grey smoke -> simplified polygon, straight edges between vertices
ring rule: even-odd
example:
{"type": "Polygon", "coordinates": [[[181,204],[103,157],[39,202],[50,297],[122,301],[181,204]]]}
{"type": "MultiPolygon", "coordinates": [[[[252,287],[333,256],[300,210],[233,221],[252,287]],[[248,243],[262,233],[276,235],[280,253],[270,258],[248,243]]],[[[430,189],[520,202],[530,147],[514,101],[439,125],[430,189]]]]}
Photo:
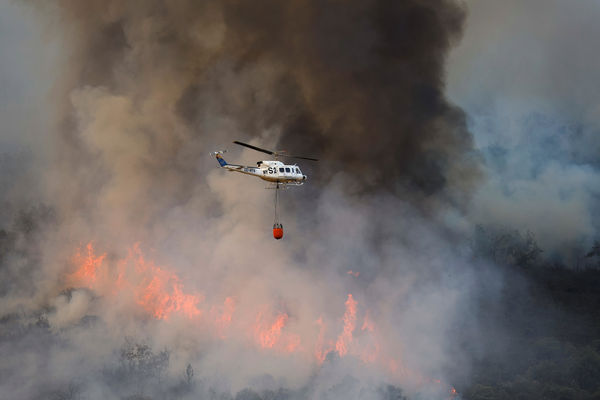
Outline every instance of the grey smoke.
{"type": "Polygon", "coordinates": [[[467,111],[476,145],[485,157],[488,181],[476,190],[469,218],[476,223],[508,226],[525,231],[532,231],[549,256],[556,255],[569,263],[586,251],[597,236],[600,223],[597,205],[600,192],[600,174],[598,160],[600,121],[598,117],[599,96],[592,83],[598,81],[598,53],[590,50],[597,46],[598,26],[595,21],[600,12],[598,4],[592,1],[581,1],[575,5],[558,1],[498,2],[484,1],[468,1],[469,17],[462,42],[451,52],[448,65],[448,95],[467,111]]]}
{"type": "MultiPolygon", "coordinates": [[[[9,284],[0,305],[7,334],[2,336],[2,391],[16,398],[42,396],[121,398],[129,395],[252,398],[257,393],[278,393],[284,398],[397,398],[400,386],[405,394],[442,399],[452,378],[468,380],[469,364],[460,346],[468,342],[475,353],[487,351],[473,314],[478,297],[493,298],[502,289],[503,276],[490,266],[467,263],[469,251],[464,235],[471,227],[470,197],[482,180],[481,156],[474,146],[464,112],[445,98],[444,66],[450,47],[460,41],[466,8],[452,1],[260,2],[64,2],[35,6],[39,23],[61,46],[61,56],[50,63],[60,72],[47,107],[53,117],[37,131],[31,152],[42,166],[33,174],[40,184],[33,197],[52,211],[31,214],[38,225],[28,233],[12,212],[6,215],[7,257],[2,259],[2,276],[9,284]],[[206,305],[221,304],[226,296],[236,296],[235,330],[227,341],[218,340],[205,324],[177,316],[166,322],[150,318],[124,293],[113,296],[65,284],[75,250],[91,240],[112,267],[139,240],[147,258],[181,276],[186,291],[203,293],[206,305]],[[398,354],[407,368],[443,381],[442,387],[416,384],[412,377],[395,379],[353,357],[338,358],[332,352],[321,368],[311,360],[258,350],[243,332],[254,320],[256,311],[268,304],[271,313],[286,312],[289,316],[286,332],[302,334],[309,349],[314,344],[319,315],[330,325],[329,338],[338,336],[347,293],[357,298],[360,322],[368,311],[378,328],[385,354],[398,354]],[[272,194],[260,182],[218,170],[207,152],[229,146],[233,138],[322,158],[320,165],[301,164],[310,177],[308,185],[282,194],[285,240],[276,243],[270,236],[272,194]],[[185,382],[188,364],[194,368],[195,386],[185,382]],[[347,270],[360,272],[359,278],[348,275],[347,270]]],[[[252,164],[262,156],[239,148],[227,154],[232,160],[252,164]]],[[[27,182],[17,179],[15,193],[26,193],[27,182]]],[[[367,339],[357,328],[357,341],[367,339]]]]}

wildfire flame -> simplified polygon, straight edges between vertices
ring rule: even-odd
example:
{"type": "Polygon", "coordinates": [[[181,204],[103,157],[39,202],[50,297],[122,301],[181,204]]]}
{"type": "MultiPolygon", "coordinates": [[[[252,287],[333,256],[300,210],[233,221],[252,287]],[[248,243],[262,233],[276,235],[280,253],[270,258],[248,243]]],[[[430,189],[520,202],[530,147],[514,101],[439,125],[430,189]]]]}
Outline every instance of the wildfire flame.
{"type": "MultiPolygon", "coordinates": [[[[139,244],[135,244],[124,259],[109,263],[106,254],[96,255],[92,243],[88,243],[83,252],[80,248],[72,259],[75,269],[67,275],[65,280],[68,285],[88,288],[100,295],[127,293],[146,314],[158,320],[166,320],[176,314],[192,320],[203,320],[214,332],[217,338],[224,340],[233,332],[232,326],[235,322],[236,302],[233,297],[226,297],[221,305],[207,305],[203,294],[186,292],[180,278],[166,267],[157,266],[151,261],[145,260],[139,244]]],[[[255,322],[250,336],[257,347],[285,353],[297,353],[311,356],[317,364],[323,363],[329,353],[334,352],[340,357],[353,356],[369,364],[376,363],[393,377],[411,376],[423,381],[422,376],[403,367],[399,359],[381,355],[377,328],[367,309],[360,331],[356,333],[360,338],[354,339],[357,323],[357,303],[352,294],[348,293],[343,318],[343,326],[334,343],[322,316],[316,320],[315,336],[311,338],[304,338],[286,328],[291,318],[286,312],[274,312],[267,306],[255,313],[255,322]],[[304,344],[314,343],[314,350],[309,355],[304,344]]],[[[347,272],[357,277],[359,273],[347,272]]],[[[456,394],[453,387],[449,392],[456,394]]]]}
{"type": "Polygon", "coordinates": [[[275,320],[270,326],[264,327],[262,319],[263,317],[261,312],[257,316],[256,326],[255,330],[258,342],[264,348],[272,348],[276,344],[279,339],[281,335],[281,331],[287,322],[288,318],[288,314],[284,313],[278,315],[275,320]]]}
{"type": "Polygon", "coordinates": [[[345,356],[348,352],[348,347],[352,341],[353,337],[353,332],[355,328],[356,322],[356,310],[357,302],[353,298],[352,294],[348,294],[348,298],[346,302],[345,301],[346,309],[343,319],[344,323],[343,331],[338,338],[335,346],[336,350],[341,357],[345,356]]]}
{"type": "Polygon", "coordinates": [[[77,284],[85,287],[92,288],[96,282],[97,269],[101,266],[106,256],[106,253],[98,257],[95,256],[92,244],[88,243],[86,247],[87,252],[84,256],[79,248],[73,259],[74,263],[80,267],[71,274],[69,274],[67,278],[70,283],[77,284]]]}

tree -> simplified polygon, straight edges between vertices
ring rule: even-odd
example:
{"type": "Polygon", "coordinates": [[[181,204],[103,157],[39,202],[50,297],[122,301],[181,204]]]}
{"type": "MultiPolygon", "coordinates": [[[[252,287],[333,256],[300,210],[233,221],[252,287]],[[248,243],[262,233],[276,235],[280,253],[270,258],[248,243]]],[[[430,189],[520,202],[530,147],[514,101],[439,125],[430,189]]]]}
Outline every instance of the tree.
{"type": "Polygon", "coordinates": [[[140,394],[143,395],[145,384],[154,379],[159,383],[162,376],[168,367],[170,355],[168,351],[164,350],[155,355],[147,344],[133,342],[130,338],[126,338],[126,342],[121,349],[120,359],[121,369],[125,376],[134,381],[140,394]]]}
{"type": "Polygon", "coordinates": [[[524,267],[531,267],[536,265],[539,261],[539,257],[543,251],[538,245],[533,233],[528,231],[523,235],[517,230],[510,230],[502,228],[485,228],[479,225],[476,228],[472,246],[474,256],[476,257],[489,259],[498,264],[513,265],[524,267]]]}
{"type": "Polygon", "coordinates": [[[193,377],[194,375],[194,371],[191,365],[192,364],[188,364],[186,370],[186,382],[188,386],[191,386],[193,377]]]}

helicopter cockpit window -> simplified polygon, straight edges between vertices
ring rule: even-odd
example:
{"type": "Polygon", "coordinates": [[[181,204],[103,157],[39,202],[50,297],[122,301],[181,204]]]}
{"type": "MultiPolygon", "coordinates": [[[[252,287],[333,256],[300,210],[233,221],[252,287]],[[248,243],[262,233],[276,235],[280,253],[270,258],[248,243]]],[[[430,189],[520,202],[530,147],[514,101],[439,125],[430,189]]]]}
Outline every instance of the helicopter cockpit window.
{"type": "Polygon", "coordinates": [[[283,173],[284,172],[284,168],[279,168],[279,172],[283,173]]]}
{"type": "Polygon", "coordinates": [[[290,172],[290,168],[285,168],[285,171],[289,173],[290,172]]]}
{"type": "Polygon", "coordinates": [[[296,173],[299,174],[300,174],[300,172],[299,168],[296,168],[296,173]]]}

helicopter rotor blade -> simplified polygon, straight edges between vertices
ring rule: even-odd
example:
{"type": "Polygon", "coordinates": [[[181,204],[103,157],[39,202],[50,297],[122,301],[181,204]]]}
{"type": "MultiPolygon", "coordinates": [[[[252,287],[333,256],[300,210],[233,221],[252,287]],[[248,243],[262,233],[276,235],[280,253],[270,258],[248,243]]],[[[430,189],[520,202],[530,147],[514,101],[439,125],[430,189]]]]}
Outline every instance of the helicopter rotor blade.
{"type": "Polygon", "coordinates": [[[275,152],[268,150],[264,149],[251,145],[238,141],[234,141],[233,143],[246,147],[247,147],[256,151],[262,152],[267,154],[271,155],[275,154],[275,152]]]}
{"type": "Polygon", "coordinates": [[[317,159],[308,157],[300,156],[291,155],[279,154],[279,156],[281,156],[291,158],[301,159],[315,161],[320,161],[317,159]]]}
{"type": "Polygon", "coordinates": [[[261,152],[277,157],[281,156],[284,157],[302,159],[314,161],[318,161],[318,159],[307,157],[300,156],[290,155],[285,154],[285,151],[272,151],[254,146],[249,144],[238,141],[233,141],[233,143],[261,152]]]}

